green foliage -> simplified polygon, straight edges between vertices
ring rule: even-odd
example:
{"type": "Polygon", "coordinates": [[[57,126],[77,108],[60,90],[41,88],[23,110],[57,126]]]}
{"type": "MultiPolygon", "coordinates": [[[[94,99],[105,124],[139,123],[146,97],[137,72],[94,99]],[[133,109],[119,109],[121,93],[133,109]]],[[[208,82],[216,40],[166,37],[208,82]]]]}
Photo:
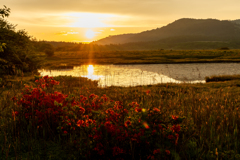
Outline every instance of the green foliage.
{"type": "Polygon", "coordinates": [[[4,18],[9,16],[10,10],[10,9],[5,6],[4,7],[6,8],[0,9],[0,14],[3,18],[0,18],[0,45],[1,43],[0,50],[3,52],[0,52],[0,69],[1,75],[8,74],[13,75],[11,74],[16,74],[17,70],[25,72],[31,72],[36,70],[38,61],[37,60],[32,49],[32,43],[30,39],[30,37],[25,30],[23,30],[15,31],[15,25],[11,24],[7,21],[4,18]]]}

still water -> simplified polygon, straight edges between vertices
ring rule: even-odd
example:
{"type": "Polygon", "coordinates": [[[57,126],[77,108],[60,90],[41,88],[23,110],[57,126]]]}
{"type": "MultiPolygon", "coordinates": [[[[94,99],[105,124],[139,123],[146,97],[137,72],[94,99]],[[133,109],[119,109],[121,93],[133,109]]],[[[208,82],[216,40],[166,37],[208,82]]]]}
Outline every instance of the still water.
{"type": "Polygon", "coordinates": [[[205,76],[222,75],[229,75],[240,74],[240,63],[193,63],[191,64],[152,64],[130,65],[85,65],[77,66],[72,69],[50,70],[39,70],[40,74],[43,76],[47,75],[52,76],[66,75],[70,76],[79,77],[86,77],[93,80],[98,80],[98,87],[117,86],[128,86],[149,85],[161,83],[205,83],[205,76]]]}

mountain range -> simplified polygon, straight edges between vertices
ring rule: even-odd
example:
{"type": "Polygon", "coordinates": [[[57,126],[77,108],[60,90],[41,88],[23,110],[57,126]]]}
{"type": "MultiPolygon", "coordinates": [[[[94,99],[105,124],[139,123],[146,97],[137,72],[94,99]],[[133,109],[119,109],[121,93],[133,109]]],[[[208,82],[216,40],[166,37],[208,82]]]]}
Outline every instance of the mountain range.
{"type": "Polygon", "coordinates": [[[209,46],[210,43],[217,47],[218,46],[234,48],[240,48],[238,46],[240,43],[240,19],[231,21],[229,20],[205,19],[200,19],[182,18],[171,23],[163,27],[134,34],[126,34],[110,36],[96,41],[92,42],[92,44],[105,45],[122,45],[124,46],[134,44],[134,46],[148,46],[154,48],[168,46],[170,46],[174,44],[181,47],[181,45],[186,45],[186,43],[194,43],[196,46],[196,43],[200,44],[199,48],[203,48],[200,46],[208,43],[209,48],[212,48],[211,45],[209,46]]]}

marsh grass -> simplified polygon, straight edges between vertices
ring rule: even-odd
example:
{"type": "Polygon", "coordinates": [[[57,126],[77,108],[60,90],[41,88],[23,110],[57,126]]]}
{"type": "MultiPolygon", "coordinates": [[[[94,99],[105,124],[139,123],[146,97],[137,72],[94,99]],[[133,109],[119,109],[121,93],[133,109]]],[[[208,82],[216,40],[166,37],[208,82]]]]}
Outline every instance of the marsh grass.
{"type": "MultiPolygon", "coordinates": [[[[185,116],[186,118],[183,122],[186,131],[179,142],[179,147],[175,149],[176,154],[170,158],[173,159],[239,159],[240,137],[239,131],[240,121],[240,92],[239,88],[240,81],[238,80],[223,82],[213,82],[205,84],[164,84],[133,87],[117,87],[97,88],[97,81],[91,81],[85,78],[67,77],[56,77],[55,79],[60,81],[60,85],[55,87],[54,90],[67,94],[83,95],[88,96],[93,93],[100,96],[106,94],[110,99],[123,102],[126,105],[132,102],[137,102],[143,108],[159,107],[162,113],[163,118],[167,118],[171,115],[185,116]],[[150,90],[149,94],[145,93],[150,90]]],[[[36,128],[31,125],[23,126],[18,126],[12,115],[12,111],[17,109],[16,103],[10,99],[14,97],[20,98],[26,84],[34,86],[35,77],[23,78],[13,82],[11,87],[1,88],[0,109],[0,155],[1,159],[75,159],[84,158],[80,156],[81,150],[77,149],[71,140],[75,135],[63,136],[57,136],[45,135],[43,130],[41,137],[36,128]]]]}
{"type": "Polygon", "coordinates": [[[56,52],[54,57],[48,57],[44,56],[44,53],[39,53],[38,56],[41,61],[42,68],[49,69],[56,69],[63,66],[60,64],[64,64],[67,66],[73,66],[85,64],[158,64],[181,63],[202,63],[225,62],[240,62],[240,54],[239,50],[230,50],[226,51],[218,50],[150,50],[146,51],[90,51],[60,52],[56,52]]]}

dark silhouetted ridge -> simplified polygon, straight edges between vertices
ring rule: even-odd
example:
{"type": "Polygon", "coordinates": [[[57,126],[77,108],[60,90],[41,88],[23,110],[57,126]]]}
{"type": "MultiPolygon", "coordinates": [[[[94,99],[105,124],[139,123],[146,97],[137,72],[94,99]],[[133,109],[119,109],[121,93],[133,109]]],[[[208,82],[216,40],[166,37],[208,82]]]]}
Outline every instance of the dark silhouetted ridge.
{"type": "Polygon", "coordinates": [[[178,43],[186,42],[207,41],[211,41],[213,42],[218,41],[222,42],[231,41],[236,41],[240,39],[240,20],[231,21],[225,20],[220,21],[216,19],[196,19],[184,18],[175,21],[163,27],[147,31],[142,32],[137,34],[127,34],[111,36],[106,38],[101,39],[92,43],[101,45],[114,44],[118,44],[144,42],[151,42],[149,41],[155,42],[157,41],[163,43],[173,43],[171,42],[178,43]]]}

